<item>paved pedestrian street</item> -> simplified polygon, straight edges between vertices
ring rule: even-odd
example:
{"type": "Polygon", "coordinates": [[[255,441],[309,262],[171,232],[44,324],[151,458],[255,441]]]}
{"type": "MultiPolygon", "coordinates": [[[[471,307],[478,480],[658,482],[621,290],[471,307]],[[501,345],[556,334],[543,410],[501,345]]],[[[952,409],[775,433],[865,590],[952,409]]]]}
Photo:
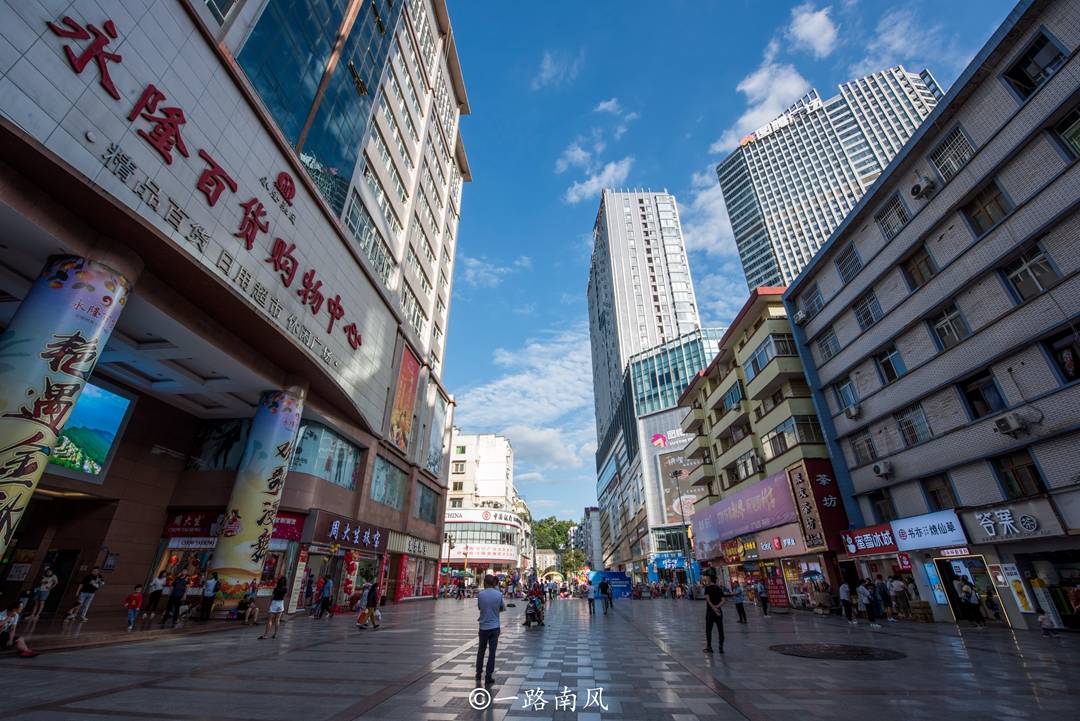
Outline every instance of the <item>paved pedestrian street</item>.
{"type": "Polygon", "coordinates": [[[957,631],[953,626],[896,623],[875,630],[805,613],[775,614],[767,620],[751,608],[748,626],[737,625],[727,613],[725,655],[703,654],[703,603],[662,599],[617,602],[611,614],[588,616],[584,600],[554,600],[544,628],[522,628],[523,602],[504,613],[493,698],[474,692],[476,601],[414,602],[387,608],[382,629],[357,631],[350,617],[317,622],[302,616],[286,624],[276,640],[257,640],[258,632],[249,628],[44,654],[34,659],[0,659],[3,688],[0,718],[52,721],[112,718],[152,719],[348,721],[352,719],[437,721],[539,719],[594,721],[632,719],[640,721],[862,719],[877,721],[941,718],[998,719],[1073,718],[1080,698],[1080,638],[993,629],[957,631]],[[861,644],[906,655],[898,660],[822,660],[783,655],[769,648],[784,644],[861,644]]]}

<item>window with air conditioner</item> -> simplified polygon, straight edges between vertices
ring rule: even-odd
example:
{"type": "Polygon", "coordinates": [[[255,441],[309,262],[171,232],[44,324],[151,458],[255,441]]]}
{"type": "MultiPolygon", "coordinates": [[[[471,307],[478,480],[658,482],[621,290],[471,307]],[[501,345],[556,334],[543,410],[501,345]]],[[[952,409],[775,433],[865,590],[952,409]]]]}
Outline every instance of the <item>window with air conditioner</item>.
{"type": "Polygon", "coordinates": [[[835,384],[834,388],[838,403],[841,409],[846,409],[855,406],[859,401],[857,390],[854,381],[849,377],[835,384]]]}
{"type": "Polygon", "coordinates": [[[889,240],[896,236],[909,220],[909,214],[898,194],[894,194],[884,207],[875,215],[875,221],[881,230],[886,239],[889,240]]]}
{"type": "Polygon", "coordinates": [[[800,296],[799,308],[805,312],[809,318],[813,317],[820,311],[823,306],[823,299],[820,291],[816,283],[815,283],[800,296]]]}
{"type": "Polygon", "coordinates": [[[974,420],[999,412],[1005,408],[1006,404],[997,386],[992,373],[986,370],[960,383],[959,386],[970,416],[974,420]]]}

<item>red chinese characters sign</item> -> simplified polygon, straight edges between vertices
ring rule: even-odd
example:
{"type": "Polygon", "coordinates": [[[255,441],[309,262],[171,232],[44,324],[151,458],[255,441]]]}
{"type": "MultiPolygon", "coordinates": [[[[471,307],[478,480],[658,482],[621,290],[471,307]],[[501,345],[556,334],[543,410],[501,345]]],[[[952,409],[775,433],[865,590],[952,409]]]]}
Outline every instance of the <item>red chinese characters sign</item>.
{"type": "Polygon", "coordinates": [[[891,525],[887,523],[846,531],[839,534],[842,549],[850,556],[863,556],[887,554],[895,554],[898,550],[893,537],[891,525]]]}
{"type": "MultiPolygon", "coordinates": [[[[348,310],[340,294],[325,286],[315,267],[298,272],[302,266],[293,254],[298,245],[273,235],[263,200],[244,191],[237,203],[236,237],[246,252],[256,252],[256,243],[273,237],[270,254],[258,258],[273,267],[285,289],[300,275],[301,287],[292,289],[306,309],[329,334],[340,333],[350,350],[359,350],[363,339],[356,322],[348,318],[348,310]]],[[[166,91],[154,83],[147,83],[125,116],[138,135],[169,166],[181,157],[201,164],[195,186],[210,207],[215,207],[223,195],[243,192],[229,171],[204,148],[189,148],[184,134],[189,118],[179,103],[171,102],[166,91]]],[[[73,72],[80,75],[94,64],[101,88],[116,101],[123,99],[110,74],[110,66],[122,63],[124,57],[111,49],[124,41],[113,19],[105,19],[100,28],[94,23],[83,24],[66,15],[57,23],[46,23],[53,35],[70,42],[61,46],[73,72]]],[[[185,238],[202,253],[211,240],[205,227],[190,220],[186,211],[162,193],[151,172],[133,191],[179,233],[182,223],[188,231],[185,238]]],[[[269,289],[256,284],[251,288],[251,273],[235,262],[239,260],[225,249],[216,265],[257,305],[265,308],[269,289]]],[[[279,171],[271,183],[264,177],[259,183],[290,222],[295,223],[293,204],[296,193],[296,180],[287,172],[279,171]]],[[[101,158],[104,165],[125,184],[137,176],[137,164],[113,142],[101,158]]],[[[290,317],[286,328],[313,352],[316,344],[322,345],[322,360],[335,368],[338,364],[327,344],[318,342],[296,317],[290,317]]],[[[281,310],[279,302],[272,298],[267,312],[276,320],[281,310]]]]}

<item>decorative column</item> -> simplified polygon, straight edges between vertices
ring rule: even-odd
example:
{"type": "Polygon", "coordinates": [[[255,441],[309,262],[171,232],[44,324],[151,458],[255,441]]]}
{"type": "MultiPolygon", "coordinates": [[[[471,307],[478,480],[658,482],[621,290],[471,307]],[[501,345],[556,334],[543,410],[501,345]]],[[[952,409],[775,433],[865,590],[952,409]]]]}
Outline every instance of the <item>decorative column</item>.
{"type": "Polygon", "coordinates": [[[77,256],[50,256],[42,272],[19,307],[9,327],[0,336],[0,557],[5,553],[60,435],[125,305],[130,289],[130,280],[105,263],[77,256]]]}
{"type": "Polygon", "coordinates": [[[259,402],[226,511],[226,520],[213,557],[213,569],[218,572],[224,593],[229,597],[239,597],[251,581],[259,578],[272,536],[273,524],[279,505],[302,414],[305,391],[297,386],[283,390],[263,392],[259,402]]]}

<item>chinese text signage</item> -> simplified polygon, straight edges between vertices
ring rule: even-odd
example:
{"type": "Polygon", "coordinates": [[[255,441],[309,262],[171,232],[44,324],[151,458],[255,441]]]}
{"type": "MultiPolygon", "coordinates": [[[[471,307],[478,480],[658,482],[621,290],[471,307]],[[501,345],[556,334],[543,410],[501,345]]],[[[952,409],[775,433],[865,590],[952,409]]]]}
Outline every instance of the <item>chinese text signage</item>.
{"type": "Polygon", "coordinates": [[[847,531],[840,534],[841,546],[849,556],[864,556],[897,553],[898,549],[894,539],[891,524],[886,523],[847,531]]]}
{"type": "Polygon", "coordinates": [[[315,517],[310,542],[319,544],[332,545],[375,553],[380,553],[386,550],[389,539],[389,530],[368,524],[324,511],[318,510],[315,517]]]}
{"type": "Polygon", "coordinates": [[[897,549],[907,551],[941,547],[966,545],[967,541],[959,518],[953,510],[945,510],[932,513],[892,521],[891,525],[894,539],[897,549]]]}
{"type": "Polygon", "coordinates": [[[798,515],[793,501],[790,484],[786,473],[780,472],[744,490],[725,497],[716,503],[694,513],[693,528],[696,548],[695,552],[697,559],[708,559],[722,555],[722,541],[738,536],[797,521],[798,515]]]}
{"type": "Polygon", "coordinates": [[[1065,531],[1047,498],[1036,498],[1029,500],[1018,501],[962,512],[961,519],[972,544],[1003,542],[1050,536],[1063,535],[1065,531]]]}

